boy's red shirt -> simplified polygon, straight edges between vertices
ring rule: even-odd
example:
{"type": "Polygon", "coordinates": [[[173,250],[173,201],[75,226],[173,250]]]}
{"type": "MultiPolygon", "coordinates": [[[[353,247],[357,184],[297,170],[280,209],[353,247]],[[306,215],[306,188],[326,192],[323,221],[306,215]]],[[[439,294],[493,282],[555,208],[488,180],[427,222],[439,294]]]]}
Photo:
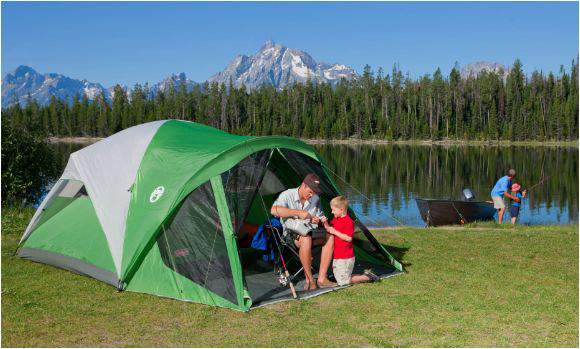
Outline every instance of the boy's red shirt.
{"type": "MultiPolygon", "coordinates": [[[[343,240],[336,236],[334,236],[334,244],[333,259],[346,259],[354,257],[353,245],[352,242],[348,242],[343,240]]],[[[343,217],[335,217],[330,223],[330,225],[340,232],[353,238],[354,232],[354,222],[347,214],[343,217]]]]}

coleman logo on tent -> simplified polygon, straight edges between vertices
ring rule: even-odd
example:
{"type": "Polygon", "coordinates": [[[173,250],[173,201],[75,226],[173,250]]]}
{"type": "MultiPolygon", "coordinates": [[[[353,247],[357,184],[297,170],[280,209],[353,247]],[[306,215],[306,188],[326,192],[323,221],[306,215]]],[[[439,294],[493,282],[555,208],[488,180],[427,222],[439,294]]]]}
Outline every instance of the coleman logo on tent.
{"type": "Polygon", "coordinates": [[[156,202],[163,194],[165,189],[163,186],[158,186],[151,194],[149,200],[152,203],[156,202]]]}

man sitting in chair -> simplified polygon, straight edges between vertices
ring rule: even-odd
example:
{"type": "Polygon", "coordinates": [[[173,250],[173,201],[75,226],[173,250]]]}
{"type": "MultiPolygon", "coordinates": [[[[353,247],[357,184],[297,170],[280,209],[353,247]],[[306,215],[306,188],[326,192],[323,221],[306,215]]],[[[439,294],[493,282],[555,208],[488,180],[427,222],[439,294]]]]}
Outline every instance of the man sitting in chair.
{"type": "Polygon", "coordinates": [[[327,278],[327,271],[332,260],[334,240],[332,235],[326,233],[324,229],[319,228],[319,223],[324,223],[327,219],[320,207],[320,200],[318,194],[321,193],[319,176],[311,172],[304,179],[299,188],[289,189],[281,193],[271,208],[271,214],[281,219],[285,238],[289,233],[299,250],[299,256],[306,279],[304,290],[312,290],[318,287],[331,287],[336,285],[327,278]],[[312,246],[323,244],[320,261],[320,265],[318,277],[318,286],[313,277],[311,268],[312,262],[312,246]]]}

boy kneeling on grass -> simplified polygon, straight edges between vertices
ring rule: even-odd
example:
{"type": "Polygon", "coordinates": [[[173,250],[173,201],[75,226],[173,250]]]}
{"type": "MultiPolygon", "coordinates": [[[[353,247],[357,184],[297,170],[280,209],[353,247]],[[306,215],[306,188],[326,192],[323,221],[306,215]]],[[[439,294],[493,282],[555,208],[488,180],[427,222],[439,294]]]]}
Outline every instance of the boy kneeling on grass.
{"type": "Polygon", "coordinates": [[[355,263],[355,259],[352,240],[355,226],[354,222],[348,215],[348,200],[343,196],[339,196],[334,198],[330,201],[330,205],[334,218],[331,222],[325,221],[324,226],[327,232],[334,236],[333,264],[332,265],[334,276],[339,286],[347,285],[351,283],[370,282],[377,281],[381,279],[370,270],[365,270],[364,275],[352,275],[355,263]]]}

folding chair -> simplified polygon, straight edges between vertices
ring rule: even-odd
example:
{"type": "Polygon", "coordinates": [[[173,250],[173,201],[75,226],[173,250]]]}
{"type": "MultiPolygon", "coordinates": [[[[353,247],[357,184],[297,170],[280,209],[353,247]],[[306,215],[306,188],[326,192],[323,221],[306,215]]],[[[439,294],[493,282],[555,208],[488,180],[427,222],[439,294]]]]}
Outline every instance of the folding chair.
{"type": "MultiPolygon", "coordinates": [[[[294,242],[294,238],[288,233],[285,237],[282,231],[278,228],[271,225],[267,221],[265,228],[272,239],[274,239],[276,244],[277,242],[281,249],[281,253],[286,253],[287,250],[291,257],[286,259],[286,265],[290,264],[297,259],[301,267],[295,272],[290,275],[290,281],[294,282],[294,279],[298,277],[304,271],[301,263],[298,249],[294,242]]],[[[312,271],[314,272],[315,268],[314,262],[311,266],[312,271]]],[[[277,263],[278,265],[280,261],[278,259],[277,263]]],[[[313,249],[313,256],[314,254],[314,247],[313,249]]]]}

